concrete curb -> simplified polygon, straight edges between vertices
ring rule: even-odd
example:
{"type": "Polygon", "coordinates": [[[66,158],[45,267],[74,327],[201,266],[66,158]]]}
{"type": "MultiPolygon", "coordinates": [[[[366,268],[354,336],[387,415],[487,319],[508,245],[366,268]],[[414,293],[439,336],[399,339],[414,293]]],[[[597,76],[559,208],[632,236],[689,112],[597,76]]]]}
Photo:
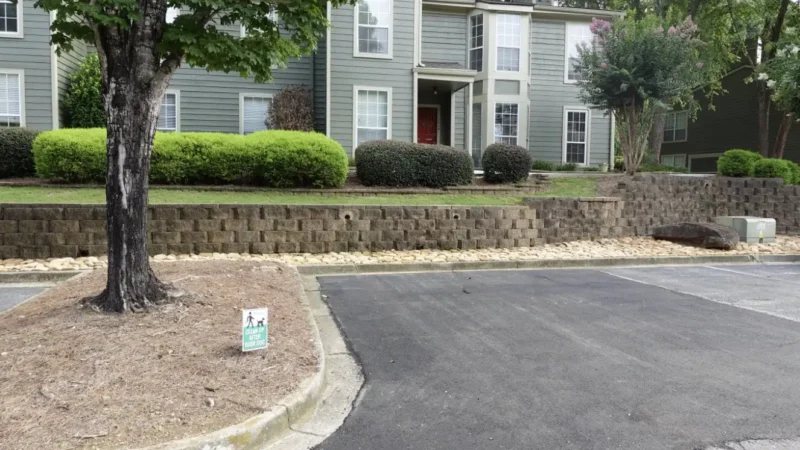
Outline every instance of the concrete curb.
{"type": "Polygon", "coordinates": [[[52,283],[64,281],[82,273],[85,273],[89,271],[55,271],[37,272],[32,271],[28,272],[4,272],[0,273],[0,284],[13,283],[52,283]]]}
{"type": "MultiPolygon", "coordinates": [[[[316,373],[302,382],[298,390],[285,397],[268,411],[235,425],[207,434],[142,448],[138,450],[254,450],[262,448],[280,439],[292,430],[295,425],[301,424],[313,414],[322,400],[322,395],[325,390],[327,368],[326,355],[312,304],[307,295],[307,291],[302,284],[299,288],[303,304],[308,308],[307,318],[319,357],[318,368],[316,373]]],[[[298,279],[302,282],[302,278],[298,275],[298,279]]]]}
{"type": "Polygon", "coordinates": [[[487,270],[509,270],[610,267],[631,266],[708,264],[785,263],[800,262],[800,254],[794,255],[720,255],[698,256],[669,256],[633,258],[564,259],[556,260],[496,261],[483,261],[440,263],[405,263],[322,265],[303,265],[295,267],[301,275],[340,275],[380,273],[423,272],[445,272],[487,270]]]}

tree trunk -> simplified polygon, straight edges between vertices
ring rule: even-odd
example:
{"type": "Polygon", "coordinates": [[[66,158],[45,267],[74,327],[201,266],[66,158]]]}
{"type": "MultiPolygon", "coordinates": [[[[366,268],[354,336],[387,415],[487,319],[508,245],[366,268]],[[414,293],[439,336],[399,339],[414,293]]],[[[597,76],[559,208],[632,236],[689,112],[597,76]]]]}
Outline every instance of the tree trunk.
{"type": "Polygon", "coordinates": [[[659,111],[653,119],[653,123],[649,138],[652,155],[655,159],[655,163],[658,164],[661,162],[660,154],[664,136],[664,131],[666,123],[666,117],[663,111],[659,111]]]}
{"type": "Polygon", "coordinates": [[[165,301],[171,296],[169,286],[159,281],[150,267],[147,245],[148,180],[153,141],[162,99],[171,75],[180,63],[180,56],[162,61],[156,49],[159,38],[163,30],[166,2],[157,0],[141,0],[139,4],[143,20],[134,22],[129,29],[122,30],[112,25],[94,30],[101,65],[103,98],[107,117],[107,177],[106,184],[108,255],[108,277],[106,289],[90,302],[101,310],[119,312],[135,312],[165,301]]]}
{"type": "Polygon", "coordinates": [[[768,89],[765,82],[761,81],[757,81],[757,88],[758,110],[757,118],[758,122],[758,150],[761,155],[768,158],[770,154],[769,137],[769,122],[770,100],[768,89]]]}
{"type": "Polygon", "coordinates": [[[792,113],[784,112],[778,132],[774,148],[772,152],[775,158],[783,159],[785,148],[788,138],[789,132],[794,121],[794,114],[792,113]]]}

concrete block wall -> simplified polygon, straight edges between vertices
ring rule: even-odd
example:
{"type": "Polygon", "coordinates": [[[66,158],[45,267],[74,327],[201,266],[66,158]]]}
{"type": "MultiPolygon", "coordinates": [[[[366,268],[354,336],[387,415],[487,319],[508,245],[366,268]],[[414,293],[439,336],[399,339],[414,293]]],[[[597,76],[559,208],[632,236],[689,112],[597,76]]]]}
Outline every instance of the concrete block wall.
{"type": "MultiPolygon", "coordinates": [[[[433,206],[429,207],[377,206],[234,205],[154,205],[149,210],[149,249],[152,254],[223,253],[304,253],[428,249],[467,249],[524,247],[569,241],[648,235],[655,226],[686,221],[709,222],[720,215],[746,215],[776,218],[778,234],[800,234],[800,186],[784,186],[782,180],[652,175],[638,175],[633,177],[621,177],[611,191],[613,197],[587,198],[528,198],[522,206],[484,207],[433,206]]],[[[21,258],[25,259],[101,255],[106,253],[105,207],[96,205],[1,204],[0,209],[0,259],[21,258]]]]}

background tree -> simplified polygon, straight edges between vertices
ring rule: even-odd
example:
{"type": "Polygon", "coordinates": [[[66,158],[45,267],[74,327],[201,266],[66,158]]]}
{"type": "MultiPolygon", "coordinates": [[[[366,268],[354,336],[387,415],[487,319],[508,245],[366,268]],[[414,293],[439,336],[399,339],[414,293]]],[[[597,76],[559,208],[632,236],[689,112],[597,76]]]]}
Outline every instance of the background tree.
{"type": "Polygon", "coordinates": [[[778,43],[775,56],[761,67],[757,79],[765,84],[770,91],[773,104],[782,112],[782,119],[771,156],[778,158],[783,158],[789,131],[792,124],[800,112],[800,87],[798,83],[800,79],[800,40],[794,30],[788,30],[783,41],[778,43]]]}
{"type": "Polygon", "coordinates": [[[99,57],[95,52],[85,57],[77,70],[70,75],[67,89],[62,102],[65,125],[70,128],[94,128],[106,126],[106,116],[101,89],[101,73],[99,57]]]}
{"type": "MultiPolygon", "coordinates": [[[[311,52],[328,25],[326,17],[327,2],[322,0],[53,0],[38,0],[35,5],[56,14],[51,26],[51,40],[59,52],[71,51],[74,41],[86,41],[97,49],[101,68],[102,92],[107,121],[107,179],[106,183],[108,254],[108,279],[106,289],[91,302],[99,308],[112,311],[136,311],[169,299],[169,287],[159,281],[149,265],[146,240],[148,193],[148,178],[153,141],[162,97],[173,74],[183,62],[212,71],[235,72],[243,76],[252,74],[258,82],[270,81],[272,66],[284,64],[290,58],[311,52]],[[227,33],[218,27],[242,24],[249,31],[244,39],[227,33]],[[179,8],[182,12],[171,24],[165,19],[168,7],[179,8]],[[280,18],[279,23],[274,20],[273,9],[280,18]]],[[[337,7],[352,0],[331,0],[332,7],[337,7]]]]}
{"type": "Polygon", "coordinates": [[[642,163],[653,118],[663,109],[678,104],[692,112],[697,109],[693,91],[703,77],[703,63],[697,59],[703,43],[694,37],[698,27],[688,18],[679,26],[664,30],[659,19],[650,17],[640,21],[620,20],[613,24],[594,19],[590,28],[595,36],[596,45],[581,47],[576,68],[581,75],[578,85],[581,89],[580,96],[583,101],[615,115],[625,167],[629,174],[634,174],[642,163]]]}

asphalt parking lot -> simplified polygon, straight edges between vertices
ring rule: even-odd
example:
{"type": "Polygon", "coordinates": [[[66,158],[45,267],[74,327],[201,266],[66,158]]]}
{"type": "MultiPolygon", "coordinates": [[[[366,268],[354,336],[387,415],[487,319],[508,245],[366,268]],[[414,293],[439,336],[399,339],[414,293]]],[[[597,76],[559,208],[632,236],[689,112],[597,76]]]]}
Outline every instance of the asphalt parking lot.
{"type": "Polygon", "coordinates": [[[568,270],[507,271],[319,277],[321,288],[364,372],[367,382],[346,423],[317,448],[327,449],[693,449],[748,439],[793,439],[800,434],[800,265],[735,265],[568,270]]]}
{"type": "Polygon", "coordinates": [[[42,292],[52,285],[47,284],[10,284],[6,285],[0,284],[0,313],[4,312],[42,292]]]}

